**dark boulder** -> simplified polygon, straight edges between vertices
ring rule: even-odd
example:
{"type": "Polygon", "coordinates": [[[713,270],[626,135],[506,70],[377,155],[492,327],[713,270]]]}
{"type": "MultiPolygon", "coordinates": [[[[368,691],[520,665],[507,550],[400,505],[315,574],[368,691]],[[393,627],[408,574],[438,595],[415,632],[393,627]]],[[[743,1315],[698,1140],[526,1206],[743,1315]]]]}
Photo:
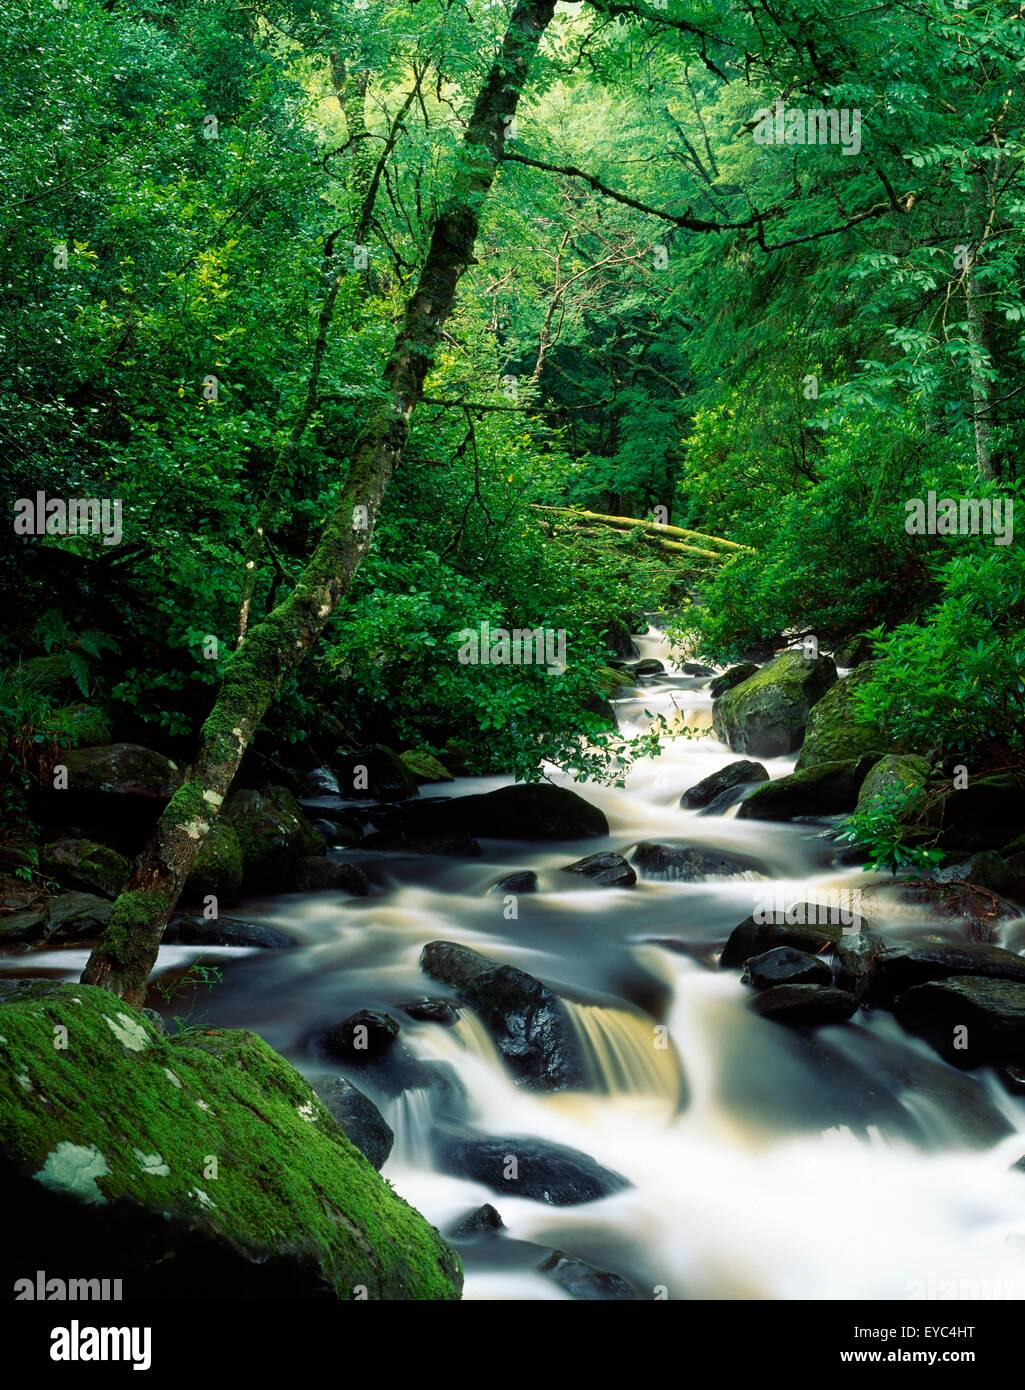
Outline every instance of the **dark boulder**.
{"type": "Polygon", "coordinates": [[[534,1089],[551,1092],[584,1085],[586,1071],[578,1037],[563,1001],[538,980],[515,967],[493,962],[466,947],[438,940],[425,946],[420,959],[421,968],[429,975],[447,985],[477,1014],[518,1082],[534,1089]]]}
{"type": "Polygon", "coordinates": [[[48,904],[48,918],[45,936],[45,945],[53,945],[95,941],[100,937],[108,924],[113,905],[111,901],[92,894],[71,892],[50,900],[48,904]]]}
{"type": "Polygon", "coordinates": [[[417,1021],[433,1022],[448,1026],[454,1025],[458,1021],[459,1011],[448,1000],[424,998],[406,1003],[400,1006],[409,1017],[417,1021]]]}
{"type": "Polygon", "coordinates": [[[624,1177],[603,1167],[587,1155],[570,1147],[543,1141],[531,1136],[492,1137],[439,1134],[435,1136],[434,1151],[435,1161],[443,1172],[477,1181],[497,1192],[559,1206],[576,1205],[600,1199],[631,1186],[624,1177]]]}
{"type": "Polygon", "coordinates": [[[164,933],[163,941],[167,944],[243,947],[278,950],[297,947],[299,943],[285,933],[274,928],[230,917],[219,917],[209,921],[201,915],[180,915],[173,918],[164,933]]]}
{"type": "Polygon", "coordinates": [[[536,892],[538,885],[538,875],[535,871],[526,870],[512,873],[502,878],[490,888],[489,892],[496,895],[513,894],[523,894],[536,892]]]}
{"type": "Polygon", "coordinates": [[[262,791],[242,789],[231,794],[224,805],[223,817],[237,835],[243,861],[243,886],[247,892],[288,891],[295,886],[299,862],[307,856],[323,853],[324,843],[310,824],[291,792],[280,786],[268,786],[262,791]]]}
{"type": "Polygon", "coordinates": [[[781,984],[754,995],[750,1006],[763,1017],[795,1027],[816,1026],[846,1022],[857,1010],[857,1001],[853,995],[845,991],[814,984],[781,984]]]}
{"type": "Polygon", "coordinates": [[[926,943],[902,946],[882,951],[877,960],[878,982],[875,996],[882,1002],[889,1002],[907,990],[931,981],[969,976],[1025,983],[1025,958],[992,944],[974,942],[952,943],[926,943]]]}
{"type": "Polygon", "coordinates": [[[394,1134],[375,1104],[343,1076],[325,1075],[312,1080],[313,1089],[348,1138],[367,1158],[376,1170],[380,1170],[390,1155],[394,1142],[394,1134]]]}
{"type": "Polygon", "coordinates": [[[456,1226],[451,1234],[455,1237],[469,1237],[490,1234],[506,1229],[499,1212],[490,1203],[486,1203],[466,1215],[456,1226]]]}
{"type": "Polygon", "coordinates": [[[539,1267],[540,1271],[550,1277],[575,1299],[589,1301],[637,1301],[639,1296],[633,1287],[619,1275],[598,1269],[578,1259],[569,1256],[554,1249],[539,1267]]]}
{"type": "Polygon", "coordinates": [[[730,667],[720,675],[710,682],[709,691],[713,699],[717,699],[728,691],[756,674],[759,668],[754,662],[744,662],[730,667]]]}
{"type": "Polygon", "coordinates": [[[765,990],[781,984],[820,984],[827,985],[832,983],[832,973],[827,963],[820,957],[788,947],[780,946],[748,959],[745,968],[745,980],[757,990],[765,990]]]}
{"type": "Polygon", "coordinates": [[[404,833],[431,835],[461,833],[482,837],[519,840],[567,840],[605,836],[610,832],[604,813],[569,789],[545,783],[530,784],[519,783],[487,793],[463,797],[441,798],[419,806],[414,804],[401,808],[400,824],[404,833]]]}
{"type": "Polygon", "coordinates": [[[581,875],[600,887],[630,887],[635,885],[637,880],[636,872],[621,855],[611,852],[605,852],[588,856],[563,867],[563,872],[581,875]]]}
{"type": "Polygon", "coordinates": [[[339,891],[355,896],[368,896],[369,886],[365,872],[357,865],[325,855],[314,855],[301,858],[296,866],[294,885],[300,891],[339,891]]]}
{"type": "Polygon", "coordinates": [[[320,1034],[317,1039],[318,1048],[324,1056],[343,1062],[360,1064],[380,1058],[393,1046],[400,1030],[398,1022],[388,1014],[378,1010],[361,1010],[320,1034]]]}
{"type": "Polygon", "coordinates": [[[393,749],[381,744],[376,744],[361,749],[340,751],[336,760],[336,769],[340,795],[346,799],[384,801],[404,800],[418,795],[419,786],[416,776],[393,749]]]}
{"type": "Polygon", "coordinates": [[[834,909],[822,908],[815,904],[798,904],[785,914],[774,916],[767,920],[756,921],[754,917],[747,918],[732,931],[720,958],[720,968],[738,968],[751,958],[778,946],[788,946],[814,955],[834,946],[843,938],[845,931],[853,936],[866,927],[864,920],[850,917],[845,923],[834,909]]]}
{"type": "Polygon", "coordinates": [[[683,793],[679,805],[685,809],[700,809],[708,806],[724,793],[750,785],[768,781],[769,774],[762,764],[747,760],[738,760],[706,777],[683,793]]]}
{"type": "Polygon", "coordinates": [[[805,771],[798,771],[760,786],[743,800],[737,814],[739,819],[762,819],[776,821],[787,821],[802,817],[816,818],[853,811],[857,803],[859,790],[872,765],[871,757],[849,762],[820,763],[805,771]]]}
{"type": "Polygon", "coordinates": [[[88,827],[88,837],[116,845],[120,850],[130,850],[142,844],[166,804],[183,780],[179,766],[162,754],[137,744],[122,743],[68,750],[61,759],[68,772],[66,790],[48,789],[41,802],[42,816],[47,823],[88,827]]]}
{"type": "Polygon", "coordinates": [[[244,875],[244,865],[241,845],[234,826],[222,817],[214,821],[201,842],[182,892],[182,900],[186,903],[199,903],[208,896],[214,896],[221,903],[230,903],[240,894],[244,875]]]}
{"type": "Polygon", "coordinates": [[[311,769],[303,773],[300,780],[307,795],[314,797],[339,797],[341,793],[337,776],[331,768],[324,766],[319,766],[311,769]]]}
{"type": "Polygon", "coordinates": [[[894,1007],[895,1016],[905,1029],[926,1039],[946,1061],[961,1068],[971,1069],[986,1063],[1025,1063],[1025,982],[976,976],[962,976],[927,982],[909,989],[897,998],[894,1007]]]}
{"type": "Polygon", "coordinates": [[[86,839],[64,838],[43,846],[39,858],[39,869],[44,875],[55,880],[65,888],[94,893],[110,898],[116,897],[131,871],[131,861],[126,857],[108,847],[86,839]]]}
{"type": "Polygon", "coordinates": [[[685,661],[680,668],[686,675],[697,677],[713,677],[716,673],[714,668],[692,661],[685,661]]]}
{"type": "Polygon", "coordinates": [[[712,849],[694,846],[679,842],[641,842],[634,850],[632,861],[645,879],[691,882],[708,878],[735,877],[764,877],[761,867],[753,861],[712,849]]]}
{"type": "Polygon", "coordinates": [[[646,658],[632,664],[630,671],[635,678],[652,678],[665,674],[665,668],[662,662],[654,658],[646,658]]]}

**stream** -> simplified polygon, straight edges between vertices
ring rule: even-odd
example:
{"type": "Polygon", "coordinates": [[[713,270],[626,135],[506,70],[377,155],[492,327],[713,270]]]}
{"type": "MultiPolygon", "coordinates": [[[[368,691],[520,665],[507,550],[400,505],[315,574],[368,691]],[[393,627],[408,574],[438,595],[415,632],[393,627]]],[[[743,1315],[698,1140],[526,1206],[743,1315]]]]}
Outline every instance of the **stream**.
{"type": "MultiPolygon", "coordinates": [[[[536,1266],[551,1247],[624,1277],[643,1299],[822,1299],[1019,1298],[1025,1296],[1025,1179],[1011,1167],[1025,1152],[1025,1103],[1006,1094],[992,1075],[959,1073],[882,1011],[859,1013],[851,1023],[801,1034],[751,1013],[738,971],[718,971],[715,960],[730,932],[775,887],[794,902],[884,881],[856,868],[835,868],[826,823],[775,824],[679,809],[680,793],[738,757],[712,736],[708,679],[677,673],[660,631],[634,639],[642,655],[663,661],[667,673],[614,703],[623,734],[640,732],[659,714],[704,730],[698,738],[665,739],[661,758],[636,763],[623,789],[574,786],[609,818],[611,838],[561,844],[484,841],[481,859],[458,859],[344,850],[366,868],[372,887],[366,900],[329,892],[243,902],[230,915],[285,929],[302,944],[293,951],[203,950],[225,973],[219,986],[199,993],[195,1010],[207,1025],[253,1028],[311,1077],[332,1069],[313,1051],[312,1035],[361,1008],[386,1009],[401,1022],[404,1046],[425,1062],[446,1069],[462,1094],[466,1125],[481,1134],[528,1136],[571,1146],[627,1178],[631,1186],[599,1201],[558,1208],[438,1172],[428,1138],[436,1119],[433,1087],[375,1098],[397,1137],[383,1176],[445,1234],[482,1202],[497,1207],[508,1231],[460,1241],[468,1300],[555,1300],[570,1294],[536,1266]],[[405,1001],[448,994],[418,968],[425,943],[454,941],[538,976],[567,999],[594,1078],[591,1091],[540,1094],[515,1085],[480,1023],[465,1008],[454,1026],[410,1019],[400,1009],[405,1001]],[[602,888],[559,870],[584,855],[608,848],[626,854],[645,839],[672,839],[749,856],[771,874],[687,882],[640,879],[633,888],[602,888]],[[515,920],[489,888],[510,871],[529,868],[539,873],[539,891],[519,896],[515,920]]],[[[86,955],[78,950],[33,955],[24,968],[75,979],[86,955]]],[[[887,919],[883,889],[883,933],[892,944],[936,927],[896,907],[887,919]]],[[[422,796],[466,795],[506,784],[497,776],[424,787],[422,796]]],[[[198,951],[175,945],[161,950],[157,971],[182,968],[198,951]]],[[[793,757],[765,762],[773,778],[793,770],[793,757]]]]}

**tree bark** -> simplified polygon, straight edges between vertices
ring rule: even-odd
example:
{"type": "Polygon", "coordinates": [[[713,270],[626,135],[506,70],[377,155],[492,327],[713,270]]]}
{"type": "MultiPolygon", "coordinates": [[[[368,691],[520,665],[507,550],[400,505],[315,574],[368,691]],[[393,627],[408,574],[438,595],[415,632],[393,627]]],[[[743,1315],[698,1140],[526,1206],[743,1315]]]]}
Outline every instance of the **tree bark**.
{"type": "MultiPolygon", "coordinates": [[[[628,530],[639,527],[651,535],[677,538],[681,540],[699,542],[703,547],[720,546],[731,552],[750,552],[751,548],[740,543],[696,531],[657,522],[617,515],[602,514],[580,509],[553,507],[534,504],[535,510],[560,514],[572,522],[583,525],[601,524],[615,529],[628,530]]],[[[719,554],[715,558],[726,559],[727,555],[719,554]]]]}
{"type": "Polygon", "coordinates": [[[152,838],[135,863],[129,882],[115,903],[107,930],[89,957],[82,982],[101,986],[134,1004],[141,1004],[162,936],[200,845],[219,813],[253,732],[285,680],[301,663],[347,590],[370,544],[384,494],[401,459],[409,427],[462,274],[471,262],[482,210],[502,156],[505,126],[515,112],[532,60],[555,9],[555,0],[519,0],[478,96],[463,141],[451,196],[434,223],[429,249],[415,290],[408,300],[383,375],[388,391],[354,446],[349,476],[315,551],[291,593],[250,629],[243,646],[235,651],[212,710],[202,728],[199,749],[186,778],[162,814],[152,838]]]}

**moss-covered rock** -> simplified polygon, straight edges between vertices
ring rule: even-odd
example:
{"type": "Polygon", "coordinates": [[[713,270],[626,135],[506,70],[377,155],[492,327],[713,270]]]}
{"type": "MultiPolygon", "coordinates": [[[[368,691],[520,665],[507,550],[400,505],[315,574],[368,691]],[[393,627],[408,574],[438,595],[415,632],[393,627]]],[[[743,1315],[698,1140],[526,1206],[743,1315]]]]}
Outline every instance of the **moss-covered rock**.
{"type": "Polygon", "coordinates": [[[451,1299],[459,1296],[461,1276],[457,1258],[425,1220],[396,1195],[346,1137],[306,1081],[256,1035],[236,1030],[161,1036],[145,1016],[101,989],[33,981],[0,984],[0,1166],[18,1205],[5,1227],[4,1264],[68,1268],[68,1250],[95,1249],[124,1276],[132,1296],[316,1296],[331,1291],[340,1299],[451,1299]]]}
{"type": "Polygon", "coordinates": [[[114,898],[130,874],[131,864],[127,857],[108,847],[87,839],[64,838],[43,846],[39,862],[41,871],[65,887],[88,892],[92,891],[110,898],[114,898]]]}
{"type": "Polygon", "coordinates": [[[801,816],[825,816],[854,810],[862,782],[871,767],[871,758],[824,763],[757,786],[740,805],[737,815],[738,819],[754,818],[781,821],[791,820],[801,816]]]}
{"type": "Polygon", "coordinates": [[[182,893],[183,902],[198,902],[208,895],[213,895],[221,902],[231,902],[239,895],[243,880],[243,859],[241,845],[234,825],[222,818],[213,823],[200,846],[182,893]]]}
{"type": "Polygon", "coordinates": [[[867,661],[833,685],[811,710],[797,762],[797,770],[801,771],[827,763],[854,760],[869,756],[878,758],[893,751],[893,741],[875,724],[862,722],[857,718],[856,703],[859,690],[872,678],[877,664],[867,661]]]}
{"type": "Polygon", "coordinates": [[[800,747],[811,709],[836,681],[836,670],[831,658],[819,656],[809,660],[802,651],[785,651],[749,678],[724,693],[715,703],[713,710],[713,730],[732,750],[762,756],[781,756],[795,751],[800,747]]]}
{"type": "Polygon", "coordinates": [[[907,788],[924,786],[929,774],[929,765],[926,758],[915,754],[894,754],[890,753],[876,761],[862,782],[857,801],[857,811],[864,811],[874,799],[894,787],[907,788]]]}
{"type": "Polygon", "coordinates": [[[269,786],[262,791],[242,790],[233,793],[225,804],[223,817],[236,833],[242,857],[244,889],[248,892],[286,891],[295,886],[299,863],[305,856],[322,854],[325,847],[323,839],[312,827],[292,793],[280,786],[269,786]]]}
{"type": "Polygon", "coordinates": [[[66,786],[45,784],[36,800],[34,814],[45,826],[70,832],[78,838],[94,839],[131,854],[141,847],[169,799],[180,786],[183,778],[177,765],[161,753],[137,744],[119,743],[71,749],[61,755],[60,763],[66,770],[66,786]]]}
{"type": "Polygon", "coordinates": [[[454,781],[453,776],[434,755],[424,749],[409,749],[400,754],[401,761],[419,784],[454,781]]]}

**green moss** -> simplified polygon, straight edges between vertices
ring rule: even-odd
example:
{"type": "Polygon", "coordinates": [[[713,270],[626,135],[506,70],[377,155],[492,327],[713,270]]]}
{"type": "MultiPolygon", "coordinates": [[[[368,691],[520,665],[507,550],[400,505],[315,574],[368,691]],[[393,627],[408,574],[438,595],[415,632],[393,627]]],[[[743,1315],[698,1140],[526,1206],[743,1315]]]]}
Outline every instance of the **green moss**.
{"type": "Polygon", "coordinates": [[[614,695],[616,692],[632,688],[634,683],[626,673],[609,667],[602,667],[598,673],[598,687],[601,694],[605,696],[614,695]]]}
{"type": "Polygon", "coordinates": [[[419,782],[426,783],[453,781],[453,776],[434,755],[424,749],[411,749],[399,754],[400,760],[419,782]]]}
{"type": "Polygon", "coordinates": [[[801,771],[826,763],[872,756],[880,757],[891,752],[893,741],[875,724],[861,722],[857,717],[856,704],[859,691],[875,673],[876,663],[866,662],[830,688],[811,710],[796,767],[801,771]]]}
{"type": "Polygon", "coordinates": [[[163,830],[195,823],[209,824],[213,809],[205,800],[201,783],[195,780],[187,780],[182,783],[173,794],[161,816],[160,825],[163,830]]]}
{"type": "Polygon", "coordinates": [[[152,963],[150,947],[145,944],[147,934],[146,929],[154,922],[169,915],[172,905],[170,897],[161,890],[132,890],[122,892],[116,900],[101,942],[96,949],[96,955],[108,961],[123,971],[140,962],[145,962],[144,979],[152,963]]]}
{"type": "Polygon", "coordinates": [[[67,887],[114,897],[128,877],[131,870],[131,861],[113,849],[89,840],[68,838],[43,846],[39,862],[42,872],[67,887]]]}
{"type": "Polygon", "coordinates": [[[0,982],[0,1050],[0,1146],[21,1171],[49,1185],[72,1186],[85,1172],[92,1201],[124,1200],[219,1237],[256,1262],[278,1255],[312,1255],[342,1300],[364,1285],[372,1298],[451,1299],[458,1296],[462,1277],[457,1258],[421,1216],[398,1197],[347,1139],[302,1077],[256,1035],[235,1030],[164,1037],[138,1012],[101,989],[41,982],[19,987],[0,982]],[[56,1029],[67,1029],[67,1048],[55,1048],[56,1029]],[[210,1156],[217,1160],[217,1177],[210,1177],[210,1156]]]}
{"type": "Polygon", "coordinates": [[[879,759],[872,767],[862,784],[857,803],[859,812],[865,810],[876,797],[888,792],[890,788],[907,788],[924,786],[930,773],[927,758],[912,754],[890,754],[879,759]]]}
{"type": "Polygon", "coordinates": [[[243,875],[243,863],[241,847],[234,827],[222,819],[214,822],[200,846],[183,890],[185,900],[198,900],[208,893],[226,901],[237,895],[241,887],[243,875]]]}

